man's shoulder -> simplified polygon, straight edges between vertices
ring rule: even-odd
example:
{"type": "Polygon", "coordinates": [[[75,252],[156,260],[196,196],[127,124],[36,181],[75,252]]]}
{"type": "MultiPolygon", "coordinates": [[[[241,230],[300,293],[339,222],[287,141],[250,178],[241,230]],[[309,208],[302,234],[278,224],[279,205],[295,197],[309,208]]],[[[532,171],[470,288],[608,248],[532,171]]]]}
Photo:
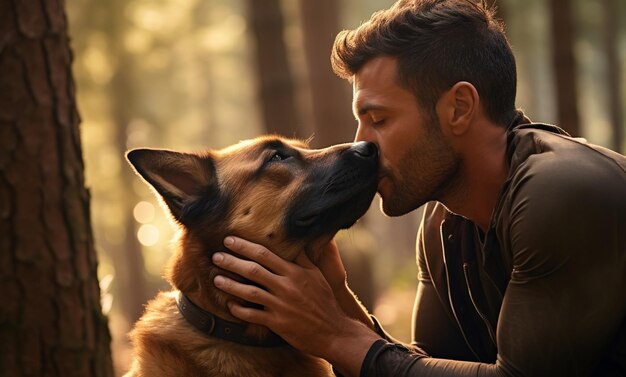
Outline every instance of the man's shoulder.
{"type": "Polygon", "coordinates": [[[498,206],[494,217],[499,236],[503,241],[517,239],[526,242],[533,240],[544,244],[546,239],[552,240],[559,239],[558,232],[564,232],[562,239],[574,240],[590,236],[588,224],[606,224],[626,217],[626,157],[579,139],[541,129],[525,128],[516,132],[510,145],[511,155],[509,176],[503,188],[498,206]]]}
{"type": "Polygon", "coordinates": [[[542,192],[546,190],[558,190],[564,195],[571,193],[581,194],[575,190],[589,190],[591,194],[618,187],[623,190],[626,183],[626,157],[610,150],[590,143],[583,139],[570,137],[565,134],[554,132],[548,129],[527,127],[516,131],[510,143],[510,170],[509,177],[513,188],[525,187],[531,190],[542,192]]]}
{"type": "MultiPolygon", "coordinates": [[[[597,247],[604,244],[607,237],[617,240],[615,231],[623,229],[626,212],[626,170],[626,157],[578,139],[541,130],[520,130],[515,140],[511,170],[502,195],[502,200],[495,215],[495,224],[499,241],[517,272],[517,278],[529,279],[544,276],[560,269],[566,262],[575,260],[584,266],[586,253],[590,250],[607,255],[615,249],[597,247]]],[[[623,245],[623,238],[613,245],[623,245]]]]}

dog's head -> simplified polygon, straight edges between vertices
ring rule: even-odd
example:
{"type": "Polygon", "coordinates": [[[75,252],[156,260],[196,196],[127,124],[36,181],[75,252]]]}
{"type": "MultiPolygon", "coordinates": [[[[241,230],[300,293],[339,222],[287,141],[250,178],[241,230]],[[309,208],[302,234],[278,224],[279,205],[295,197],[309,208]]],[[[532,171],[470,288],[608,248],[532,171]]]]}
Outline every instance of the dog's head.
{"type": "Polygon", "coordinates": [[[209,262],[212,252],[224,249],[222,242],[226,235],[235,235],[263,245],[285,259],[292,260],[305,249],[313,260],[319,245],[330,240],[340,229],[350,227],[366,212],[377,189],[378,152],[374,144],[365,142],[338,145],[318,150],[309,149],[303,142],[272,136],[268,136],[242,142],[224,149],[197,154],[151,149],[138,149],[128,152],[127,158],[136,170],[156,191],[182,229],[181,246],[173,258],[169,276],[173,285],[184,291],[202,290],[212,286],[212,279],[218,269],[209,262]]]}

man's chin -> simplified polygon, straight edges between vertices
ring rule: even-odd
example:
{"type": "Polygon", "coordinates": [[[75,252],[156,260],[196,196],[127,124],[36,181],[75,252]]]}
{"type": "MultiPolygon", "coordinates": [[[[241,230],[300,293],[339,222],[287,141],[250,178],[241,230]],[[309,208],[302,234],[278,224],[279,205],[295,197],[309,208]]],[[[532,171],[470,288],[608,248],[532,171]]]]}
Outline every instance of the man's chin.
{"type": "Polygon", "coordinates": [[[396,217],[401,216],[409,212],[409,211],[402,210],[401,208],[389,203],[389,200],[385,200],[383,196],[381,194],[380,208],[381,212],[386,216],[391,217],[396,217]]]}
{"type": "Polygon", "coordinates": [[[382,213],[386,216],[391,217],[396,217],[404,215],[420,207],[426,203],[412,204],[408,204],[408,201],[394,200],[389,199],[389,196],[383,195],[379,190],[378,194],[381,198],[380,203],[380,209],[382,213]],[[384,198],[387,197],[387,199],[384,198]]]}

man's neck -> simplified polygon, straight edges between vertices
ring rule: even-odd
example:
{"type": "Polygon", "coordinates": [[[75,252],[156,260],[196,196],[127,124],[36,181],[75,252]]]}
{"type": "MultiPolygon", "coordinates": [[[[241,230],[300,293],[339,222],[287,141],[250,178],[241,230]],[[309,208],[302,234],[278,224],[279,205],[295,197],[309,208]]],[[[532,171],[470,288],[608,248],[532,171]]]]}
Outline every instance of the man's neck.
{"type": "Polygon", "coordinates": [[[460,150],[463,159],[461,169],[461,179],[457,188],[440,200],[450,211],[472,220],[484,233],[488,230],[493,212],[497,202],[500,190],[508,174],[508,165],[506,161],[506,132],[503,128],[493,125],[487,125],[479,127],[474,127],[472,131],[466,135],[460,150]]]}

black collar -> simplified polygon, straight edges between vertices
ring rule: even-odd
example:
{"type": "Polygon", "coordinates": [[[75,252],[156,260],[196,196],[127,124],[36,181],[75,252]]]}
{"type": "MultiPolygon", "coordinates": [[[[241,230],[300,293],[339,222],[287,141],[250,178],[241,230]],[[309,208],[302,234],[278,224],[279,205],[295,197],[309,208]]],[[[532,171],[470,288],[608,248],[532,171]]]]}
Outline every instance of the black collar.
{"type": "Polygon", "coordinates": [[[205,334],[229,341],[249,346],[266,347],[274,347],[286,345],[287,343],[275,333],[270,332],[268,336],[263,339],[254,338],[246,335],[245,332],[249,324],[243,323],[237,323],[224,320],[213,314],[202,309],[195,304],[182,292],[178,292],[176,299],[177,306],[180,312],[186,320],[196,328],[205,334]]]}

